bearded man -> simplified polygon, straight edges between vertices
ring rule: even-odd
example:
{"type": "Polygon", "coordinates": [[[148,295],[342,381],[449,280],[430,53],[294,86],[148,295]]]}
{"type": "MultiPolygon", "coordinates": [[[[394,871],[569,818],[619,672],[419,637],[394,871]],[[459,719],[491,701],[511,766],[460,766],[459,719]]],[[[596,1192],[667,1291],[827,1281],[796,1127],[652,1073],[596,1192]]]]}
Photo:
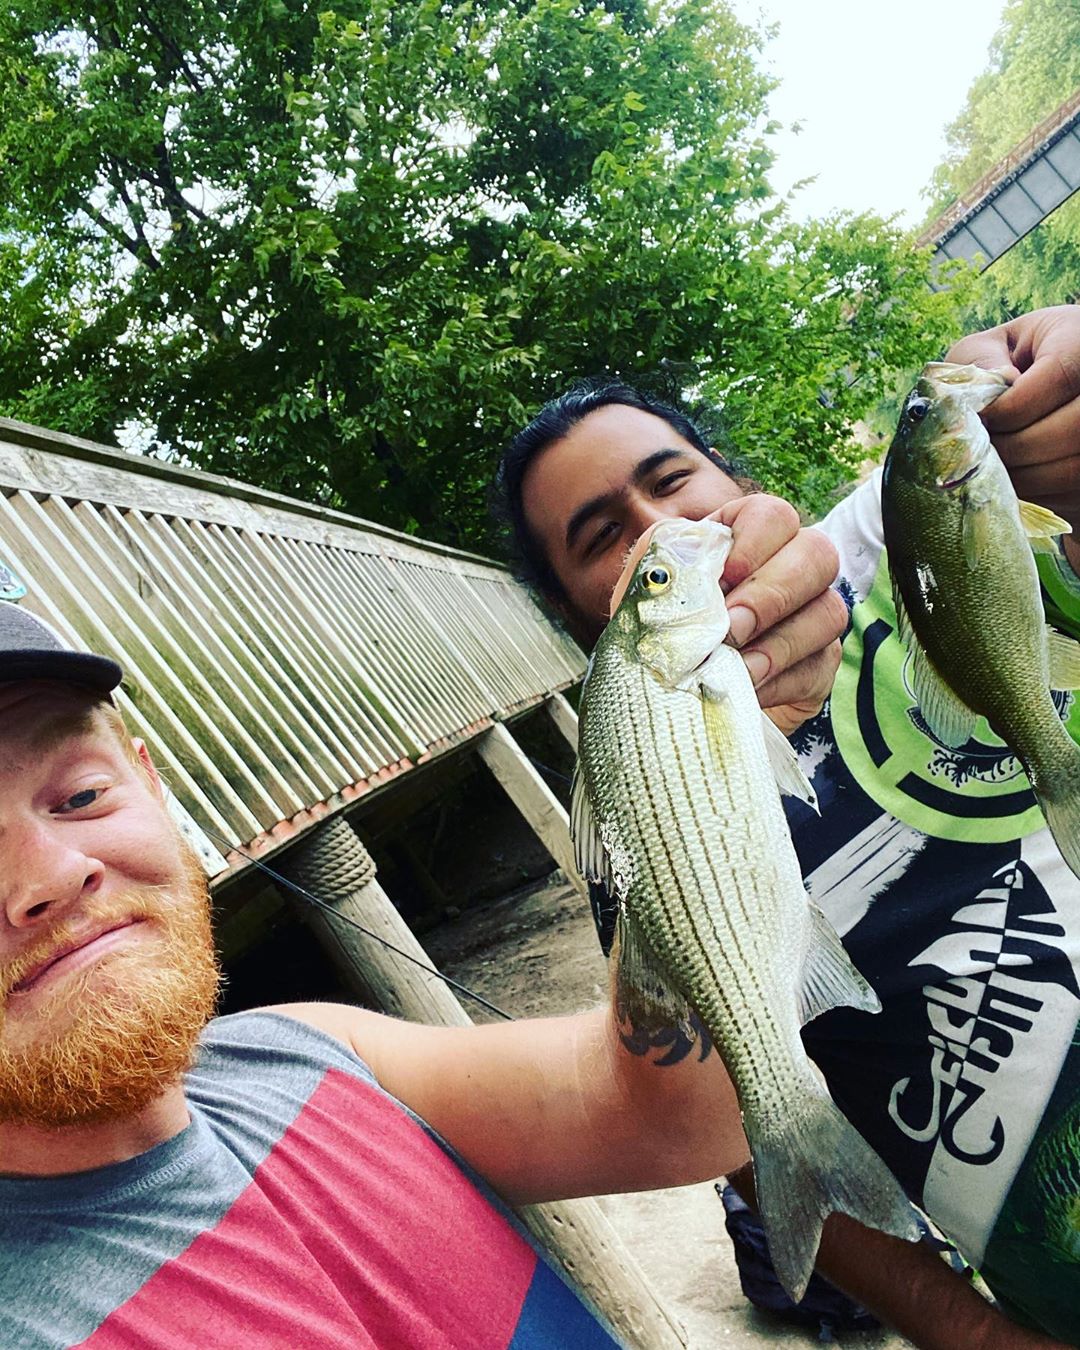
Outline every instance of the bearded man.
{"type": "Polygon", "coordinates": [[[615,1337],[543,1257],[504,1205],[704,1179],[745,1160],[735,1100],[722,1072],[664,1071],[626,1050],[609,1007],[572,1017],[475,1028],[424,1028],[344,1005],[293,1005],[213,1019],[217,985],[207,885],[197,862],[171,822],[146,745],[130,737],[110,697],[122,672],[103,656],[69,650],[29,612],[4,602],[0,615],[0,1343],[23,1350],[69,1347],[278,1347],[488,1350],[511,1346],[610,1347],[615,1337]]]}

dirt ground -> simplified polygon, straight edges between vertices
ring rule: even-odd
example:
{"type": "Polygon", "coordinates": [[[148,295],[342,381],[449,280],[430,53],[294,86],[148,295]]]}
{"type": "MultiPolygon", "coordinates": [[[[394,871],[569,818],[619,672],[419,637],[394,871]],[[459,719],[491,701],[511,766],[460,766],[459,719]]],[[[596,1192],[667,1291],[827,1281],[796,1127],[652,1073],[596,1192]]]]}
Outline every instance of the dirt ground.
{"type": "MultiPolygon", "coordinates": [[[[551,882],[475,909],[426,933],[422,940],[435,964],[513,1016],[524,1016],[571,1012],[595,1005],[605,997],[605,965],[584,903],[557,873],[551,882]]],[[[638,1195],[600,1197],[600,1204],[623,1241],[633,1253],[659,1295],[684,1325],[690,1350],[751,1350],[763,1346],[816,1344],[816,1333],[786,1326],[754,1310],[742,1295],[720,1204],[711,1183],[638,1195]]],[[[901,1350],[911,1344],[897,1335],[882,1333],[845,1333],[843,1343],[855,1350],[901,1350]]],[[[482,1007],[465,1001],[476,1021],[495,1020],[482,1007]]]]}

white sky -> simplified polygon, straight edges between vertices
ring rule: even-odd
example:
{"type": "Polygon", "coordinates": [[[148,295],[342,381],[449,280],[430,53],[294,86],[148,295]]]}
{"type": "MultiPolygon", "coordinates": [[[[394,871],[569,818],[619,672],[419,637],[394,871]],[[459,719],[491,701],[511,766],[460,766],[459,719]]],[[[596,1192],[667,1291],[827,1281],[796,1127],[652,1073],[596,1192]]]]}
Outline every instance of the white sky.
{"type": "Polygon", "coordinates": [[[886,217],[900,211],[902,225],[919,224],[927,206],[919,194],[945,152],[944,128],[961,110],[971,83],[988,65],[988,48],[1004,4],[999,0],[729,0],[741,21],[755,24],[760,17],[780,23],[779,35],[765,48],[764,67],[782,82],[770,97],[770,115],[785,126],[801,121],[800,134],[784,130],[772,140],[779,158],[770,175],[774,187],[783,194],[799,179],[816,175],[818,180],[798,193],[790,207],[797,218],[821,217],[834,210],[871,211],[886,217]]]}

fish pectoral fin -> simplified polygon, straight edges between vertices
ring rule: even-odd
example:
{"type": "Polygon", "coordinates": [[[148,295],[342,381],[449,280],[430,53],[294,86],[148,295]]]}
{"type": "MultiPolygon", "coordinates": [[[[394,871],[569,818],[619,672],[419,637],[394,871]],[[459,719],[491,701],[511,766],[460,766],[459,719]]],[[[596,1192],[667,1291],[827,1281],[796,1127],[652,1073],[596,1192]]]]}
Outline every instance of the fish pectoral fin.
{"type": "Polygon", "coordinates": [[[617,896],[618,892],[609,857],[600,837],[589,799],[584,777],[579,762],[575,764],[571,790],[570,832],[575,852],[575,861],[579,871],[586,881],[603,884],[611,896],[617,896]]]}
{"type": "Polygon", "coordinates": [[[1036,504],[1022,500],[1018,500],[1020,519],[1033,550],[1037,552],[1054,552],[1053,538],[1056,536],[1073,532],[1070,524],[1051,510],[1036,504]]]}
{"type": "Polygon", "coordinates": [[[779,789],[782,794],[796,797],[805,802],[820,814],[816,794],[800,765],[796,753],[785,735],[764,712],[762,718],[764,739],[769,761],[779,789]]]}
{"type": "Polygon", "coordinates": [[[730,699],[724,691],[702,681],[698,690],[703,710],[707,741],[715,766],[723,771],[726,758],[733,752],[736,742],[730,699]]]}
{"type": "Polygon", "coordinates": [[[975,571],[993,543],[994,532],[994,515],[991,502],[979,500],[972,495],[966,499],[963,509],[961,530],[964,556],[969,570],[975,571]]]}
{"type": "Polygon", "coordinates": [[[904,646],[908,647],[912,644],[913,636],[913,631],[907,609],[895,575],[890,575],[892,595],[896,617],[897,636],[904,646]]]}
{"type": "Polygon", "coordinates": [[[932,733],[943,745],[954,748],[964,745],[974,733],[977,716],[951,689],[937,671],[922,646],[915,640],[909,645],[913,691],[927,725],[932,733]]]}
{"type": "Polygon", "coordinates": [[[693,1011],[686,998],[674,988],[668,975],[624,911],[620,912],[612,954],[612,968],[614,972],[614,1003],[621,1019],[628,1022],[636,1031],[653,1032],[679,1027],[689,1023],[693,1011]]]}
{"type": "Polygon", "coordinates": [[[1046,628],[1049,654],[1050,677],[1049,683],[1050,689],[1065,690],[1080,690],[1080,643],[1048,624],[1046,628]]]}
{"type": "Polygon", "coordinates": [[[881,1005],[874,990],[852,963],[836,931],[820,908],[808,900],[810,919],[807,949],[804,957],[799,988],[797,994],[800,1024],[804,1025],[822,1013],[839,1006],[847,1006],[869,1012],[879,1012],[881,1005]]]}

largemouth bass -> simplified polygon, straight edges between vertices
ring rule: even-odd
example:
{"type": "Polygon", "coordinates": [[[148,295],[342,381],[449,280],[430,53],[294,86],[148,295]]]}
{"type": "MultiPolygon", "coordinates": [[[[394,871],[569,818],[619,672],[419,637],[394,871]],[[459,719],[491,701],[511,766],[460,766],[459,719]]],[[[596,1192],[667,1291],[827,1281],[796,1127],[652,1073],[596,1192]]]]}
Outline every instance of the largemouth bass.
{"type": "Polygon", "coordinates": [[[674,519],[654,526],[620,602],[592,655],[582,697],[571,819],[579,868],[617,897],[616,998],[636,1028],[675,1027],[697,1015],[721,1055],[736,1089],[753,1161],[758,1202],[778,1275],[793,1300],[801,1298],[812,1269],[823,1222],[833,1209],[906,1239],[919,1236],[910,1206],[888,1169],[833,1104],[808,1061],[799,1033],[802,1024],[834,1005],[878,1011],[878,997],[849,961],[836,933],[806,895],[780,799],[778,784],[812,802],[813,794],[786,739],[761,712],[744,661],[724,642],[729,620],[719,581],[731,542],[730,529],[716,522],[674,519]]]}
{"type": "Polygon", "coordinates": [[[977,414],[1007,387],[1002,375],[974,366],[930,363],[907,398],[883,470],[882,513],[900,637],[910,651],[912,688],[928,728],[944,746],[955,748],[969,741],[981,714],[1023,765],[1056,843],[1072,871],[1080,878],[1080,749],[1066,730],[1049,690],[1080,688],[1080,645],[1046,624],[1033,548],[1053,548],[1052,536],[1070,531],[1068,523],[1042,507],[1019,501],[1007,472],[977,414]]]}

